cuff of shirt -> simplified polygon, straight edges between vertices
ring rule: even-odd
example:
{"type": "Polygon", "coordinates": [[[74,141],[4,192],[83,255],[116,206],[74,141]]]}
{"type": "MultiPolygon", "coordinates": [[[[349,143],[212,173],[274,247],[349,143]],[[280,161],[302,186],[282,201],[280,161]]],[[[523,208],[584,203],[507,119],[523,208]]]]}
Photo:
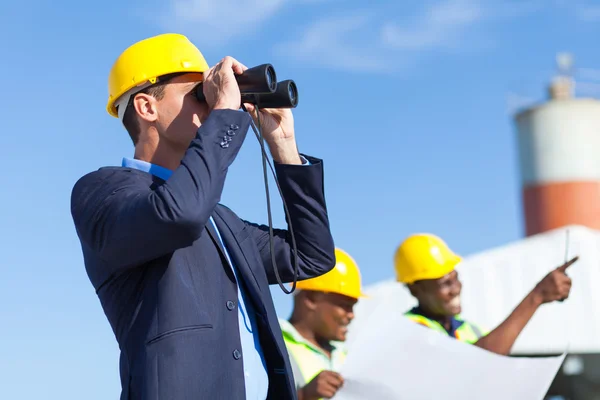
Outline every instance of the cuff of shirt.
{"type": "Polygon", "coordinates": [[[300,160],[301,158],[302,165],[311,165],[311,163],[302,155],[300,155],[300,160]]]}

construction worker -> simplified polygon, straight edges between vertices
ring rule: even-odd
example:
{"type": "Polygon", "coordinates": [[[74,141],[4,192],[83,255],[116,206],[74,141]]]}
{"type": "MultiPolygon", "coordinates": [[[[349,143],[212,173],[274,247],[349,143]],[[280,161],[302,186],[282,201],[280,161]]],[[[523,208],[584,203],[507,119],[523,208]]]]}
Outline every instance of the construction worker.
{"type": "Polygon", "coordinates": [[[430,234],[416,234],[407,238],[398,248],[395,254],[395,263],[396,279],[407,286],[411,293],[418,301],[418,305],[405,314],[410,320],[449,335],[461,341],[466,342],[499,354],[508,355],[518,336],[540,306],[553,301],[566,299],[570,293],[571,281],[565,272],[570,265],[577,261],[578,257],[574,258],[547,274],[498,327],[490,332],[473,323],[460,318],[461,308],[460,297],[462,286],[455,268],[462,258],[454,253],[440,237],[430,234]]]}
{"type": "Polygon", "coordinates": [[[333,397],[343,383],[343,379],[338,372],[347,355],[343,345],[350,323],[354,317],[353,307],[362,296],[360,272],[356,263],[347,253],[340,249],[335,249],[336,264],[333,270],[319,277],[297,282],[297,290],[294,297],[294,307],[289,321],[280,320],[284,339],[290,358],[299,400],[314,400],[333,397]]]}

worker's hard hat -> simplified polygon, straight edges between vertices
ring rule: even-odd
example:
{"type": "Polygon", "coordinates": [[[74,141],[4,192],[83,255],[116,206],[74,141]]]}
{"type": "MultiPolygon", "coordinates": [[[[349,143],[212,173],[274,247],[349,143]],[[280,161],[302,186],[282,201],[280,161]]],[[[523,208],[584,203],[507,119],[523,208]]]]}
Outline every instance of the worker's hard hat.
{"type": "Polygon", "coordinates": [[[184,35],[169,33],[159,35],[142,40],[132,45],[122,52],[113,65],[108,78],[108,96],[107,111],[112,116],[121,118],[130,96],[134,93],[157,82],[157,78],[166,74],[189,72],[203,73],[209,69],[207,62],[197,47],[192,44],[184,35]],[[117,105],[121,106],[118,113],[117,105]]]}
{"type": "Polygon", "coordinates": [[[438,279],[453,271],[457,264],[461,261],[461,257],[454,253],[440,237],[430,234],[416,234],[410,236],[402,242],[396,251],[394,258],[396,277],[397,281],[407,284],[411,284],[418,280],[433,279],[438,279]]]}
{"type": "Polygon", "coordinates": [[[335,293],[358,299],[364,296],[361,289],[361,278],[359,269],[356,263],[349,254],[340,249],[335,248],[336,265],[332,270],[318,277],[297,282],[296,288],[302,290],[323,291],[321,292],[335,293]]]}

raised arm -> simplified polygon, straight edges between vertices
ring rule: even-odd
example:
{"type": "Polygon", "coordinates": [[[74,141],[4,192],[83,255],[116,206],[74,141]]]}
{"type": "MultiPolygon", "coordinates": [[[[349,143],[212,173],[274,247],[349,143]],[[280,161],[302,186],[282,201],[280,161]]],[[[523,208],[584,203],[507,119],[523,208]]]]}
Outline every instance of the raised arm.
{"type": "MultiPolygon", "coordinates": [[[[306,279],[324,274],[335,266],[335,252],[334,243],[330,230],[324,191],[323,161],[319,159],[306,156],[309,165],[302,165],[302,160],[298,151],[295,137],[294,120],[291,109],[261,109],[259,115],[257,109],[252,104],[245,104],[256,122],[260,122],[263,135],[273,158],[276,172],[289,213],[291,221],[287,221],[289,227],[291,223],[296,241],[298,255],[299,279],[306,279]]],[[[290,230],[274,230],[274,256],[282,281],[289,282],[293,280],[294,258],[290,230]]],[[[258,245],[269,283],[276,284],[277,279],[272,265],[268,226],[253,224],[246,222],[251,229],[252,234],[258,245]]]]}
{"type": "Polygon", "coordinates": [[[571,280],[565,273],[566,269],[572,264],[577,261],[578,257],[576,257],[547,274],[502,323],[487,335],[478,340],[475,345],[498,354],[508,355],[519,335],[541,305],[553,301],[566,299],[570,292],[571,284],[571,280]]]}
{"type": "MultiPolygon", "coordinates": [[[[136,266],[189,245],[199,237],[221,196],[227,171],[239,151],[249,128],[250,117],[246,114],[239,112],[241,96],[234,74],[241,74],[246,68],[232,57],[226,57],[203,75],[202,85],[206,110],[210,110],[208,118],[201,125],[181,160],[175,158],[178,166],[165,183],[152,189],[148,182],[136,175],[137,171],[130,171],[118,168],[101,170],[83,177],[74,187],[71,198],[71,210],[77,232],[82,243],[84,256],[92,256],[91,268],[98,281],[121,269],[136,266]]],[[[177,92],[178,84],[171,86],[171,99],[176,99],[166,104],[163,112],[181,113],[183,109],[166,105],[187,102],[189,108],[192,101],[201,101],[193,97],[197,86],[184,86],[187,92],[185,96],[177,92]]],[[[136,116],[154,124],[157,120],[157,105],[141,95],[134,100],[136,116]]],[[[147,140],[160,140],[155,136],[151,136],[147,140]]]]}
{"type": "MultiPolygon", "coordinates": [[[[289,212],[297,247],[298,256],[299,276],[300,280],[306,279],[324,274],[333,268],[335,264],[334,242],[331,234],[324,193],[323,176],[323,162],[319,159],[305,156],[311,165],[275,164],[275,169],[289,212]]],[[[294,263],[294,256],[290,230],[274,229],[274,238],[275,258],[280,276],[283,282],[289,282],[293,281],[294,263]]],[[[270,285],[277,282],[271,259],[271,255],[268,226],[244,222],[251,228],[251,233],[257,243],[270,285]]]]}
{"type": "Polygon", "coordinates": [[[233,110],[223,109],[213,111],[197,132],[179,166],[165,183],[152,191],[143,181],[135,178],[135,173],[120,169],[89,174],[78,181],[72,191],[71,210],[77,232],[83,245],[93,250],[102,260],[118,269],[135,266],[189,245],[198,238],[221,196],[228,168],[235,158],[245,138],[250,120],[247,114],[233,110]],[[223,136],[232,125],[238,125],[237,133],[225,148],[221,144],[223,136]]]}

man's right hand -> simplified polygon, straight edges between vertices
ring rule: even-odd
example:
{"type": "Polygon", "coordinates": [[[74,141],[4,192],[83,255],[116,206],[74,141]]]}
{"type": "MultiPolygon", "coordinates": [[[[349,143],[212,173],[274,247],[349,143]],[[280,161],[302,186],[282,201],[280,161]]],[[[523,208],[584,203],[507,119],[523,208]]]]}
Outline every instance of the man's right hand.
{"type": "Polygon", "coordinates": [[[241,106],[241,94],[235,76],[243,73],[248,68],[228,55],[217,64],[204,74],[204,80],[202,85],[205,98],[210,109],[229,109],[238,110],[241,106]]]}
{"type": "Polygon", "coordinates": [[[332,398],[341,387],[343,384],[343,378],[336,372],[326,370],[321,372],[316,376],[305,386],[300,389],[302,400],[317,400],[323,398],[332,398]]]}

